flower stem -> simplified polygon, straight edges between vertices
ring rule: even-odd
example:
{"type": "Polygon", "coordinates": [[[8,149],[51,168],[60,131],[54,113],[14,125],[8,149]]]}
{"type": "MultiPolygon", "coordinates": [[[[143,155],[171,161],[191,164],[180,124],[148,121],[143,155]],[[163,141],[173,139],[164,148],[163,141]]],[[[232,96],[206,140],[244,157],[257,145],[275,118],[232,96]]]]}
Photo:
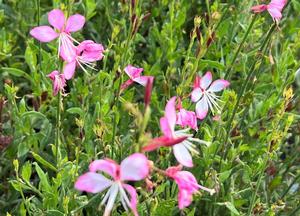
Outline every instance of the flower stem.
{"type": "Polygon", "coordinates": [[[56,156],[56,163],[58,168],[59,162],[59,156],[58,156],[60,141],[59,136],[61,123],[60,122],[60,118],[61,114],[60,116],[61,104],[61,93],[59,90],[57,97],[57,105],[56,122],[56,129],[55,140],[56,156]]]}

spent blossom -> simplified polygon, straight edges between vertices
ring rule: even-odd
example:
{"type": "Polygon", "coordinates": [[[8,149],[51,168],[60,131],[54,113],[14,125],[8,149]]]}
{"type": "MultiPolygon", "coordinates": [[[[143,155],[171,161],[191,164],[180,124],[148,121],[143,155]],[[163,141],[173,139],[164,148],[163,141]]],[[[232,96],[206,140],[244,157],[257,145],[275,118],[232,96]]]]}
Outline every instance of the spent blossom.
{"type": "Polygon", "coordinates": [[[85,22],[85,17],[79,14],[72,15],[67,20],[62,10],[56,9],[52,9],[48,14],[48,20],[51,26],[55,27],[53,28],[45,25],[36,27],[31,30],[30,33],[33,37],[41,42],[48,42],[52,41],[58,37],[58,53],[63,56],[65,56],[67,61],[72,61],[75,55],[75,51],[73,41],[77,41],[69,35],[73,32],[79,31],[84,26],[85,22]]]}
{"type": "Polygon", "coordinates": [[[106,207],[104,211],[104,216],[109,216],[111,212],[118,195],[118,193],[122,204],[126,211],[130,208],[135,216],[138,216],[137,207],[137,194],[136,189],[132,186],[124,182],[129,181],[138,181],[143,179],[147,177],[149,173],[149,166],[147,158],[143,154],[139,153],[135,153],[126,158],[122,161],[120,165],[114,161],[110,159],[94,160],[89,166],[89,171],[78,178],[75,184],[75,187],[77,190],[84,191],[91,193],[98,193],[103,191],[109,188],[101,203],[103,206],[106,202],[106,207]],[[102,172],[107,175],[111,177],[110,179],[99,173],[96,171],[102,172]],[[129,199],[128,194],[130,197],[129,199]]]}
{"type": "Polygon", "coordinates": [[[56,94],[60,91],[64,92],[64,88],[66,85],[66,80],[63,73],[62,75],[59,71],[56,70],[47,75],[47,77],[51,79],[52,80],[53,90],[53,96],[58,95],[56,94]]]}
{"type": "Polygon", "coordinates": [[[180,166],[173,167],[169,167],[165,172],[166,175],[174,180],[178,186],[179,191],[178,194],[178,200],[179,208],[182,209],[190,205],[192,201],[193,197],[194,194],[198,192],[199,189],[204,190],[208,192],[212,195],[216,192],[214,191],[216,190],[207,188],[198,184],[196,179],[194,175],[191,173],[187,171],[182,171],[182,166],[178,165],[180,166]]]}
{"type": "Polygon", "coordinates": [[[197,131],[198,129],[197,122],[197,118],[195,112],[186,110],[182,106],[181,101],[182,100],[178,99],[179,101],[177,106],[176,108],[180,111],[177,114],[176,124],[177,124],[184,128],[184,127],[188,127],[197,131]]]}
{"type": "Polygon", "coordinates": [[[219,79],[212,82],[212,76],[211,72],[208,71],[203,77],[197,76],[194,82],[194,85],[193,90],[191,94],[191,100],[196,103],[196,112],[197,118],[201,119],[201,120],[205,118],[207,115],[209,108],[214,114],[216,110],[217,111],[220,112],[220,107],[218,103],[222,101],[219,98],[215,93],[220,91],[224,89],[230,85],[229,81],[223,79],[219,79]]]}

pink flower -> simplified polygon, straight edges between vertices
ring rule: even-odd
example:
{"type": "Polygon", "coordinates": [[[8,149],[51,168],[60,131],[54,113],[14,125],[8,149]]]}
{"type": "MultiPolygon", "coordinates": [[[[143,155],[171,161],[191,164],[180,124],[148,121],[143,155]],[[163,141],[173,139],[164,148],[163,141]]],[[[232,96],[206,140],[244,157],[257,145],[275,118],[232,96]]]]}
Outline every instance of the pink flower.
{"type": "Polygon", "coordinates": [[[192,157],[190,151],[196,154],[198,153],[195,147],[195,145],[191,142],[195,142],[207,144],[207,143],[201,140],[191,137],[194,135],[186,133],[189,129],[175,131],[176,117],[176,108],[175,110],[176,97],[172,97],[168,102],[165,109],[165,116],[160,119],[160,124],[161,130],[164,135],[160,137],[152,139],[148,145],[143,148],[144,151],[151,151],[164,146],[166,147],[171,146],[175,157],[179,163],[187,167],[193,167],[192,157]]]}
{"type": "Polygon", "coordinates": [[[215,92],[218,92],[222,90],[230,85],[230,82],[226,80],[220,79],[216,80],[212,83],[212,76],[211,72],[207,72],[203,77],[197,76],[194,83],[194,88],[191,94],[191,100],[196,103],[196,112],[197,118],[201,119],[201,120],[205,118],[207,116],[208,110],[209,108],[214,114],[215,110],[220,111],[220,107],[218,103],[219,102],[221,102],[218,96],[215,95],[215,92]]]}
{"type": "Polygon", "coordinates": [[[60,74],[60,72],[56,70],[47,75],[47,77],[48,77],[52,80],[53,86],[53,96],[58,95],[56,94],[60,91],[64,92],[64,87],[66,86],[66,82],[65,78],[63,74],[60,74]]]}
{"type": "Polygon", "coordinates": [[[143,179],[147,177],[149,173],[149,166],[148,161],[144,154],[136,153],[128,157],[123,160],[119,166],[115,161],[108,159],[100,160],[96,160],[91,163],[89,167],[89,172],[84,174],[79,177],[75,184],[75,187],[77,190],[84,191],[91,193],[98,193],[103,191],[108,188],[109,188],[100,205],[106,204],[104,216],[110,215],[112,209],[118,194],[120,195],[121,202],[123,206],[127,211],[129,207],[133,212],[135,216],[139,215],[138,214],[137,209],[137,193],[134,187],[123,182],[128,181],[138,181],[143,179]],[[108,176],[111,176],[111,179],[109,179],[100,173],[96,173],[98,171],[102,172],[108,176]],[[128,197],[129,194],[130,200],[128,197]]]}
{"type": "MultiPolygon", "coordinates": [[[[65,65],[64,72],[66,79],[68,80],[72,78],[74,74],[77,65],[79,65],[82,69],[82,70],[86,72],[86,70],[83,66],[87,66],[87,67],[95,70],[92,65],[93,62],[100,60],[103,58],[104,46],[103,48],[102,44],[98,44],[90,40],[85,40],[78,45],[75,50],[76,50],[75,55],[72,61],[70,61],[65,65]]],[[[61,57],[67,61],[68,56],[67,56],[63,53],[61,57]]]]}
{"type": "Polygon", "coordinates": [[[124,89],[131,85],[135,82],[138,83],[143,86],[146,86],[147,82],[149,78],[152,79],[155,77],[151,76],[141,76],[140,74],[142,73],[143,69],[144,68],[137,68],[131,65],[129,65],[124,69],[126,74],[128,75],[130,79],[123,83],[121,87],[121,89],[124,89]]]}
{"type": "Polygon", "coordinates": [[[58,9],[54,9],[48,13],[48,20],[50,24],[54,29],[49,26],[40,26],[33,28],[30,32],[31,36],[42,42],[49,42],[57,38],[58,38],[59,44],[58,50],[59,54],[64,55],[68,61],[72,61],[75,55],[75,48],[72,41],[75,41],[70,35],[71,32],[75,32],[79,30],[84,26],[85,20],[84,16],[77,14],[71,16],[66,20],[64,13],[58,9]]]}
{"type": "Polygon", "coordinates": [[[197,118],[195,112],[191,111],[188,111],[182,108],[181,108],[177,114],[177,118],[176,123],[177,124],[183,127],[185,127],[187,126],[197,131],[198,129],[197,122],[197,118]]]}
{"type": "Polygon", "coordinates": [[[215,193],[215,190],[204,187],[198,184],[196,179],[193,174],[187,171],[181,171],[182,167],[183,166],[179,166],[175,167],[171,167],[166,170],[166,175],[171,178],[174,179],[178,186],[179,191],[178,196],[178,198],[179,208],[182,209],[190,205],[192,201],[193,195],[193,194],[197,193],[199,189],[205,190],[206,191],[210,193],[211,195],[215,193]]]}
{"type": "Polygon", "coordinates": [[[149,106],[151,99],[152,89],[153,85],[154,77],[150,76],[149,75],[148,80],[146,84],[144,99],[144,103],[146,107],[149,106]]]}
{"type": "Polygon", "coordinates": [[[271,0],[271,2],[267,5],[265,4],[254,6],[250,9],[255,13],[260,13],[266,10],[267,10],[272,17],[275,22],[279,22],[282,17],[282,11],[287,2],[287,0],[271,0]]]}

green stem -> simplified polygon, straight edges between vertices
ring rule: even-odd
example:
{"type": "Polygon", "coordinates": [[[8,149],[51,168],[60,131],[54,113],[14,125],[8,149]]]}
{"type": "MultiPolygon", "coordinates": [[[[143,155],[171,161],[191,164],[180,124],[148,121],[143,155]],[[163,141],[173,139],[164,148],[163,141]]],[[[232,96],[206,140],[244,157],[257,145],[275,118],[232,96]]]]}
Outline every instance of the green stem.
{"type": "Polygon", "coordinates": [[[230,63],[229,67],[226,72],[225,75],[224,79],[230,79],[232,69],[235,62],[241,50],[241,49],[245,42],[255,22],[258,16],[256,15],[254,15],[250,24],[248,27],[248,28],[245,34],[244,35],[244,36],[236,51],[232,60],[230,63]]]}
{"type": "Polygon", "coordinates": [[[291,188],[300,177],[300,173],[293,181],[289,186],[284,192],[281,196],[280,200],[281,199],[283,199],[287,193],[288,193],[291,188]]]}
{"type": "Polygon", "coordinates": [[[61,114],[60,116],[61,104],[61,93],[59,90],[57,97],[57,105],[56,122],[56,130],[55,139],[56,155],[56,163],[58,168],[59,166],[59,159],[58,155],[59,149],[59,145],[60,139],[59,141],[60,125],[61,125],[60,120],[60,118],[61,114]]]}

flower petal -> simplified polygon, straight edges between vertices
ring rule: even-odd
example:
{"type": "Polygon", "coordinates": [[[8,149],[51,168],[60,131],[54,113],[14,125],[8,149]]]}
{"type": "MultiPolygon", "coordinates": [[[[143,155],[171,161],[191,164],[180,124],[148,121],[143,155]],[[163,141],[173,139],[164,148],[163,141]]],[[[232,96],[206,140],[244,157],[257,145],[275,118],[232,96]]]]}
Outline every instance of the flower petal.
{"type": "Polygon", "coordinates": [[[197,118],[201,119],[201,120],[205,118],[208,112],[208,104],[205,97],[203,97],[196,105],[196,110],[197,118]]]}
{"type": "Polygon", "coordinates": [[[168,101],[166,106],[165,109],[165,116],[169,125],[170,130],[173,131],[176,123],[176,107],[175,109],[176,103],[176,96],[173,97],[168,101]]]}
{"type": "Polygon", "coordinates": [[[173,146],[173,151],[174,155],[178,162],[184,166],[189,167],[193,167],[192,157],[190,153],[186,147],[185,147],[183,143],[181,143],[173,146]]]}
{"type": "Polygon", "coordinates": [[[153,151],[154,150],[164,146],[165,147],[167,147],[175,145],[182,142],[183,141],[188,138],[186,136],[177,138],[171,138],[163,136],[161,137],[155,138],[150,141],[148,145],[144,146],[142,150],[145,152],[153,151]]]}
{"type": "Polygon", "coordinates": [[[108,187],[112,185],[112,181],[109,180],[103,176],[103,175],[91,172],[87,172],[79,177],[76,182],[75,185],[75,187],[77,190],[84,191],[92,193],[96,193],[100,192],[104,190],[108,187]]]}
{"type": "Polygon", "coordinates": [[[65,32],[75,32],[83,28],[83,27],[85,23],[85,17],[79,14],[75,14],[75,15],[70,16],[67,21],[65,30],[67,31],[65,32]]]}
{"type": "Polygon", "coordinates": [[[180,109],[180,110],[177,114],[177,119],[176,124],[181,125],[179,126],[185,127],[187,126],[195,130],[198,130],[197,122],[197,118],[195,112],[184,110],[186,109],[180,109]]]}
{"type": "Polygon", "coordinates": [[[142,86],[146,86],[147,83],[149,79],[153,79],[153,77],[151,76],[139,76],[141,77],[134,78],[133,81],[134,81],[142,85],[142,86]]]}
{"type": "Polygon", "coordinates": [[[178,195],[178,205],[179,209],[182,209],[189,206],[191,204],[193,196],[193,194],[186,190],[179,190],[178,195]]]}
{"type": "Polygon", "coordinates": [[[59,71],[55,70],[56,71],[53,71],[46,76],[51,79],[53,82],[55,78],[55,76],[60,74],[59,71]]]}
{"type": "Polygon", "coordinates": [[[131,65],[128,65],[124,70],[126,74],[131,78],[129,79],[134,79],[138,77],[139,77],[143,70],[143,68],[137,68],[131,65]]]}
{"type": "Polygon", "coordinates": [[[202,78],[201,76],[200,82],[200,86],[203,90],[207,89],[210,84],[211,84],[212,80],[212,75],[210,71],[208,71],[202,78]]]}
{"type": "Polygon", "coordinates": [[[203,94],[201,89],[200,88],[196,88],[192,91],[191,96],[191,98],[192,102],[196,102],[199,101],[203,94]]]}
{"type": "Polygon", "coordinates": [[[146,177],[149,173],[149,169],[148,160],[144,154],[138,153],[136,153],[126,158],[121,162],[120,169],[120,176],[121,180],[137,181],[142,179],[146,177]]]}
{"type": "Polygon", "coordinates": [[[255,13],[260,13],[266,10],[267,9],[267,5],[263,4],[262,5],[258,5],[251,7],[251,10],[255,13]]]}
{"type": "Polygon", "coordinates": [[[128,193],[130,196],[131,197],[130,202],[130,207],[134,215],[134,216],[138,216],[137,207],[137,193],[135,188],[128,184],[122,184],[122,185],[128,193]]]}
{"type": "Polygon", "coordinates": [[[208,90],[209,91],[214,92],[218,92],[222,90],[230,85],[230,82],[226,80],[220,79],[219,80],[215,80],[211,85],[208,90]]]}
{"type": "Polygon", "coordinates": [[[282,17],[282,15],[281,11],[280,11],[276,8],[268,8],[268,11],[272,17],[275,21],[279,21],[282,17]]]}
{"type": "Polygon", "coordinates": [[[160,126],[161,130],[164,135],[165,136],[171,138],[173,137],[174,129],[175,128],[170,128],[170,125],[166,117],[162,117],[161,119],[160,117],[160,126]]]}
{"type": "Polygon", "coordinates": [[[36,39],[42,42],[49,42],[53,40],[59,36],[51,27],[47,26],[39,26],[34,28],[30,31],[30,35],[36,39]]]}
{"type": "Polygon", "coordinates": [[[74,62],[67,63],[64,68],[64,72],[63,72],[66,79],[68,80],[72,78],[75,72],[76,66],[76,61],[72,61],[74,62]]]}
{"type": "Polygon", "coordinates": [[[106,159],[102,160],[96,160],[92,162],[89,166],[89,168],[90,172],[94,172],[101,171],[106,173],[111,176],[115,179],[118,177],[119,167],[119,165],[114,161],[109,159],[106,159]]]}
{"type": "Polygon", "coordinates": [[[51,25],[60,31],[62,31],[65,24],[65,18],[64,14],[61,10],[57,9],[55,9],[51,10],[48,14],[48,20],[51,25]]]}
{"type": "Polygon", "coordinates": [[[134,81],[130,79],[128,80],[121,85],[121,89],[123,90],[127,88],[128,87],[133,84],[134,81]]]}

